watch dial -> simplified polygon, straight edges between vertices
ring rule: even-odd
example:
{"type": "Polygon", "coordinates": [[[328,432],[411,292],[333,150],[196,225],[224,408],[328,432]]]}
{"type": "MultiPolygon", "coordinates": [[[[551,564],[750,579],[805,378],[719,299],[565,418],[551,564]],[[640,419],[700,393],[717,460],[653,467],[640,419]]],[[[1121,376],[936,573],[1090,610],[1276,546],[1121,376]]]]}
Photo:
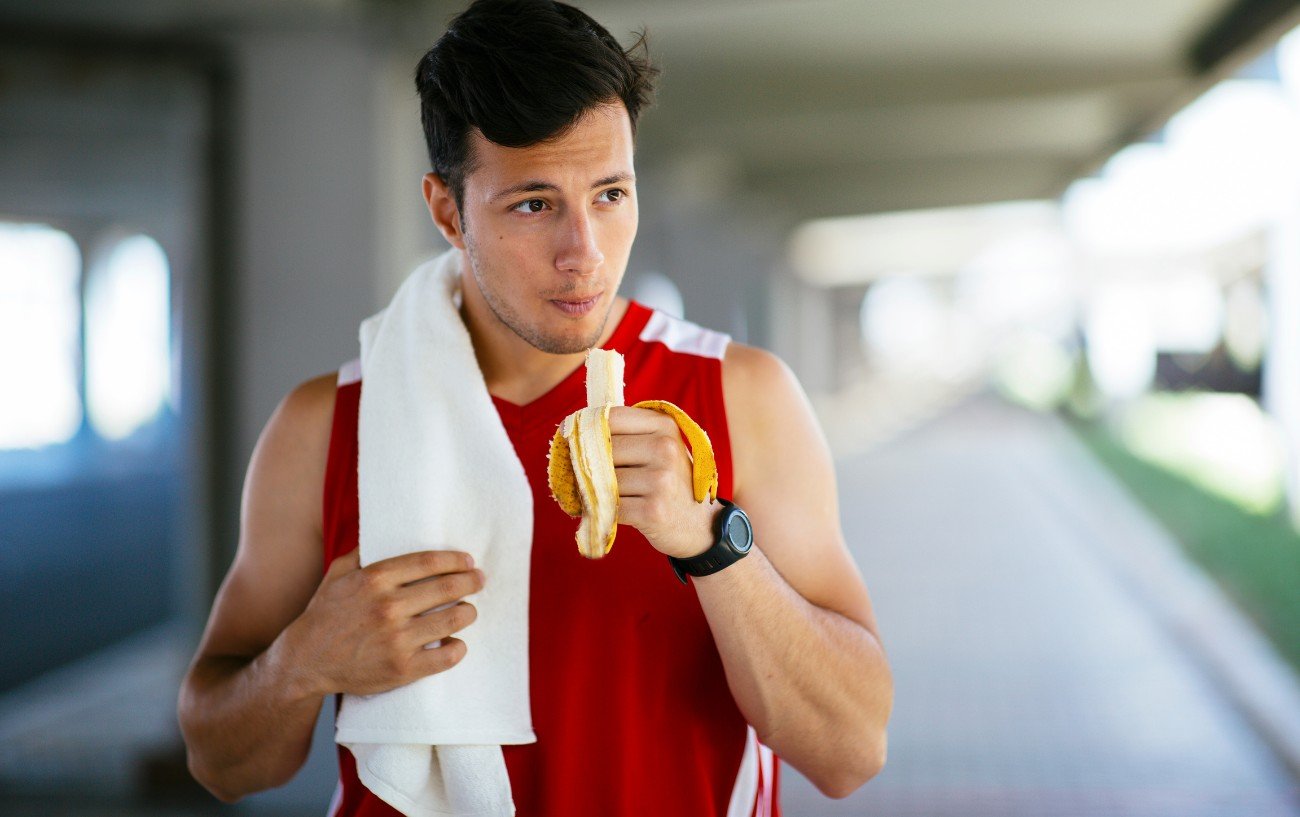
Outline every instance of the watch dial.
{"type": "Polygon", "coordinates": [[[752,544],[752,533],[747,518],[740,514],[733,514],[728,522],[727,535],[729,542],[736,551],[746,552],[752,544]]]}

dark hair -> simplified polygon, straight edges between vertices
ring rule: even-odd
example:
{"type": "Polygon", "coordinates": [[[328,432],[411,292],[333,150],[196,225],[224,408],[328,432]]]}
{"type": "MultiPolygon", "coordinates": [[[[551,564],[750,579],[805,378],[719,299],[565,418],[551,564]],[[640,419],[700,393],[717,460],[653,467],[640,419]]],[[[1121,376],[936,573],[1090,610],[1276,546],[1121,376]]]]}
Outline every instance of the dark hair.
{"type": "Polygon", "coordinates": [[[465,177],[474,169],[470,148],[470,128],[477,128],[487,140],[506,147],[525,147],[559,136],[572,127],[585,111],[600,104],[623,101],[635,135],[638,115],[653,99],[653,81],[659,70],[650,64],[643,31],[631,48],[624,50],[606,29],[575,7],[551,0],[477,0],[451,22],[448,29],[418,63],[415,79],[421,102],[421,120],[432,168],[452,190],[458,208],[462,208],[465,177]]]}

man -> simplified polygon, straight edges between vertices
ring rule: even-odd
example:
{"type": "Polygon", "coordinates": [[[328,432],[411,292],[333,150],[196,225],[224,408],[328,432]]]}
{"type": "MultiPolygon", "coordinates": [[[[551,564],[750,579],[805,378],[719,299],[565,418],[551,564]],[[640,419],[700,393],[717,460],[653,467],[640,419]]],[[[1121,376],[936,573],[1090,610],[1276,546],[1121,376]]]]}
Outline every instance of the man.
{"type": "MultiPolygon", "coordinates": [[[[893,684],[867,592],[842,538],[832,460],[802,389],[778,357],[617,296],[638,222],[632,143],[638,114],[649,98],[653,69],[582,12],[547,0],[479,0],[458,18],[418,66],[417,83],[432,166],[422,185],[432,221],[461,257],[464,320],[489,392],[529,477],[535,497],[530,600],[530,688],[537,743],[503,747],[518,814],[777,814],[778,755],[831,797],[847,797],[884,766],[893,684]],[[656,412],[628,407],[612,408],[610,424],[620,498],[617,546],[604,560],[586,561],[573,551],[574,522],[550,499],[545,479],[547,446],[559,419],[585,404],[581,377],[586,350],[600,346],[626,355],[628,398],[677,402],[709,432],[719,457],[720,496],[747,512],[754,538],[743,558],[716,524],[736,513],[728,505],[694,502],[689,456],[672,420],[656,412]],[[710,573],[692,558],[722,554],[725,567],[710,573]]],[[[226,803],[290,780],[306,759],[323,696],[379,693],[456,666],[468,649],[454,634],[473,623],[477,610],[463,599],[493,581],[456,550],[411,553],[360,567],[357,549],[356,420],[362,377],[355,363],[297,386],[278,406],[257,444],[246,478],[239,548],[181,692],[178,710],[194,776],[226,803]]],[[[356,780],[355,760],[342,745],[333,814],[396,814],[356,780]]]]}

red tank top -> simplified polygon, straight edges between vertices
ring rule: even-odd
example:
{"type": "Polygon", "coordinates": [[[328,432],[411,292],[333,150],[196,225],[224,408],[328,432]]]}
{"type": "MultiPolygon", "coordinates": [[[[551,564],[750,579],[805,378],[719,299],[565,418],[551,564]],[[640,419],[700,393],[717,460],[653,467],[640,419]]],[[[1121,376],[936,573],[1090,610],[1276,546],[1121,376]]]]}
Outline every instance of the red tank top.
{"type": "MultiPolygon", "coordinates": [[[[518,817],[644,817],[778,817],[779,758],[759,741],[729,692],[721,660],[693,584],[681,585],[666,560],[634,527],[620,526],[613,550],[601,560],[588,561],[578,553],[575,538],[578,521],[567,516],[550,496],[546,475],[550,441],[563,418],[585,405],[585,368],[580,366],[554,389],[524,406],[492,398],[529,479],[534,497],[534,531],[530,571],[530,692],[536,744],[502,746],[518,817]]],[[[679,405],[708,432],[717,456],[720,497],[732,497],[731,450],[722,393],[721,362],[729,337],[631,301],[605,347],[625,355],[625,403],[661,398],[679,405]]],[[[324,564],[358,547],[357,420],[362,382],[359,359],[340,368],[324,492],[324,564]]],[[[401,814],[363,786],[350,750],[337,743],[340,776],[329,811],[330,817],[390,817],[401,814]]],[[[343,696],[335,695],[336,715],[343,696]]]]}

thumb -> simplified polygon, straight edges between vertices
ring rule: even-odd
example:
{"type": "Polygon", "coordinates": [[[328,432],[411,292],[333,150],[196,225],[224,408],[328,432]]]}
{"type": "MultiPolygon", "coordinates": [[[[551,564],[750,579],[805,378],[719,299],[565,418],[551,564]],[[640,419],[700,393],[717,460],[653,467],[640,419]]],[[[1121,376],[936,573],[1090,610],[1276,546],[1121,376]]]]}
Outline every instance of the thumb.
{"type": "Polygon", "coordinates": [[[354,548],[335,558],[330,565],[329,572],[348,571],[359,569],[360,565],[360,557],[359,548],[354,548]]]}

